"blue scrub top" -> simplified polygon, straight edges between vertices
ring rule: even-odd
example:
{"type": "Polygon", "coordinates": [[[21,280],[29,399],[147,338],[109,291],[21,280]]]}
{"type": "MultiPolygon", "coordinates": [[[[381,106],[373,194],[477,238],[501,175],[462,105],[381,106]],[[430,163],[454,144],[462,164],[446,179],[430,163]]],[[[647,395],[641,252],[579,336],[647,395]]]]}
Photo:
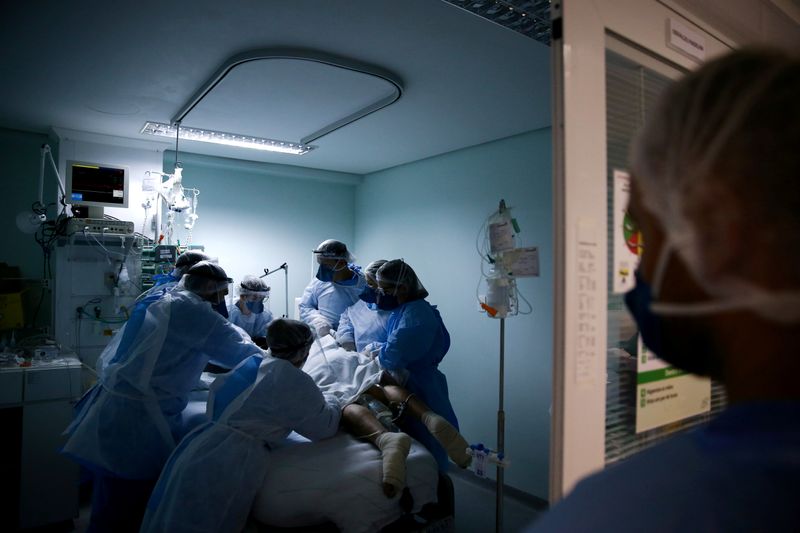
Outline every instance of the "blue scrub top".
{"type": "Polygon", "coordinates": [[[266,334],[266,328],[273,318],[271,311],[265,308],[262,313],[255,313],[245,316],[236,303],[228,306],[229,321],[245,330],[251,338],[258,337],[264,337],[266,334]]]}
{"type": "Polygon", "coordinates": [[[600,531],[633,532],[718,531],[722,532],[757,531],[797,531],[800,526],[800,506],[797,501],[800,484],[800,402],[756,402],[734,405],[723,411],[705,427],[680,434],[581,481],[571,493],[526,530],[537,532],[579,532],[600,531]]]}
{"type": "Polygon", "coordinates": [[[343,282],[324,282],[314,278],[304,291],[299,304],[300,319],[316,329],[320,323],[326,323],[335,331],[338,327],[340,316],[346,308],[358,301],[358,297],[366,284],[365,278],[351,267],[354,273],[352,278],[343,282]]]}
{"type": "MultiPolygon", "coordinates": [[[[457,417],[450,402],[446,377],[437,367],[450,348],[450,337],[438,310],[422,298],[402,305],[392,312],[387,325],[388,334],[386,343],[380,348],[379,359],[382,367],[388,370],[407,370],[409,374],[405,386],[410,392],[414,393],[434,411],[458,428],[457,417]]],[[[407,423],[409,433],[427,447],[436,458],[441,470],[446,470],[449,463],[446,452],[420,422],[409,419],[407,423]]]]}

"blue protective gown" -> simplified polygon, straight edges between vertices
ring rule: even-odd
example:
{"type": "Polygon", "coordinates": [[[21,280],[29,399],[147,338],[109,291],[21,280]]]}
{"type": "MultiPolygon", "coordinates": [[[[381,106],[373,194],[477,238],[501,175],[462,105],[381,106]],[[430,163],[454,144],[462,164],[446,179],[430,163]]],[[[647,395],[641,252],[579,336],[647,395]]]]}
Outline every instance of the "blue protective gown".
{"type": "Polygon", "coordinates": [[[169,460],[150,499],[141,532],[197,532],[242,531],[257,493],[261,487],[268,468],[270,447],[285,439],[293,430],[311,440],[318,440],[332,436],[337,432],[342,408],[333,396],[324,396],[308,375],[288,362],[268,355],[264,359],[252,358],[245,361],[233,371],[218,378],[212,385],[208,407],[212,420],[186,436],[169,460]]]}
{"type": "Polygon", "coordinates": [[[171,274],[153,275],[154,286],[140,294],[135,301],[127,322],[98,358],[95,366],[98,373],[102,375],[103,371],[112,359],[120,355],[128,353],[132,342],[140,328],[145,316],[148,307],[176,288],[181,279],[171,274]]]}
{"type": "MultiPolygon", "coordinates": [[[[392,311],[387,326],[388,334],[386,342],[381,346],[378,357],[382,367],[390,371],[408,371],[408,376],[404,386],[411,392],[415,394],[435,412],[445,418],[454,426],[459,428],[457,418],[450,402],[446,377],[437,367],[449,349],[450,337],[436,308],[422,298],[405,304],[392,311]]],[[[428,448],[437,460],[441,470],[446,470],[449,464],[446,452],[420,421],[408,417],[403,428],[428,448]]]]}
{"type": "Polygon", "coordinates": [[[144,309],[141,320],[127,323],[100,357],[107,362],[97,384],[81,399],[75,419],[68,429],[69,437],[63,451],[97,473],[130,479],[155,479],[175,445],[185,432],[182,414],[190,393],[209,359],[222,366],[232,367],[249,356],[264,354],[242,330],[232,325],[212,309],[210,305],[191,292],[177,289],[163,295],[144,309]]]}
{"type": "Polygon", "coordinates": [[[800,526],[800,506],[797,501],[800,484],[800,402],[771,402],[734,404],[714,418],[707,426],[678,435],[581,481],[570,494],[525,531],[540,532],[593,532],[597,531],[670,533],[680,531],[735,532],[767,531],[772,532],[797,531],[800,526]]]}
{"type": "Polygon", "coordinates": [[[356,303],[346,308],[340,317],[339,325],[336,331],[336,340],[341,344],[348,342],[355,343],[357,351],[361,351],[370,343],[382,343],[386,341],[388,333],[387,326],[391,312],[377,309],[374,304],[369,304],[359,299],[356,303]]]}
{"type": "Polygon", "coordinates": [[[343,282],[322,282],[315,278],[309,284],[304,291],[299,306],[300,319],[316,330],[325,325],[334,330],[338,328],[340,316],[346,308],[358,301],[358,297],[366,284],[365,277],[352,266],[353,274],[352,278],[343,282]]]}
{"type": "Polygon", "coordinates": [[[266,328],[273,318],[271,311],[265,308],[262,313],[252,313],[248,315],[244,315],[239,307],[235,303],[228,306],[229,321],[245,330],[251,338],[266,336],[266,328]]]}

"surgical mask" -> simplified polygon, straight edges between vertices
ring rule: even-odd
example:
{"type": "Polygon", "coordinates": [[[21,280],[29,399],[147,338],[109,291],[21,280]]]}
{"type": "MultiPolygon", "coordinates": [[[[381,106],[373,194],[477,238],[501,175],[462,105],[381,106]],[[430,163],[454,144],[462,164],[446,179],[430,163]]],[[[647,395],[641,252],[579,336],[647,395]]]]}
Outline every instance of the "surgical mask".
{"type": "Polygon", "coordinates": [[[330,282],[333,280],[334,270],[328,266],[320,264],[316,274],[317,279],[323,282],[330,282]]]}
{"type": "Polygon", "coordinates": [[[229,316],[225,300],[223,298],[220,302],[216,303],[210,302],[213,309],[225,318],[229,318],[229,316]]]}
{"type": "Polygon", "coordinates": [[[652,352],[661,357],[663,352],[662,339],[662,317],[653,313],[652,308],[653,299],[651,286],[643,280],[638,269],[634,272],[635,278],[635,287],[624,295],[624,300],[627,307],[637,324],[644,343],[652,352]]]}
{"type": "Polygon", "coordinates": [[[245,304],[247,308],[251,313],[258,314],[262,313],[264,310],[264,304],[262,299],[257,301],[246,301],[245,304]]]}
{"type": "Polygon", "coordinates": [[[359,299],[369,304],[373,304],[376,303],[376,290],[368,285],[367,284],[359,295],[359,299]]]}
{"type": "Polygon", "coordinates": [[[396,295],[390,294],[386,294],[376,293],[376,302],[378,309],[388,311],[396,309],[400,304],[397,299],[396,295]]]}
{"type": "Polygon", "coordinates": [[[669,304],[655,301],[658,295],[672,248],[669,243],[665,242],[655,269],[654,282],[652,286],[643,280],[638,268],[635,272],[636,286],[625,294],[625,303],[637,323],[643,343],[662,360],[678,368],[700,375],[719,375],[720,364],[716,356],[717,350],[707,327],[701,321],[691,319],[691,310],[703,304],[669,304]],[[678,316],[682,307],[687,311],[683,316],[678,316]],[[669,319],[665,319],[665,315],[674,315],[669,319]]]}

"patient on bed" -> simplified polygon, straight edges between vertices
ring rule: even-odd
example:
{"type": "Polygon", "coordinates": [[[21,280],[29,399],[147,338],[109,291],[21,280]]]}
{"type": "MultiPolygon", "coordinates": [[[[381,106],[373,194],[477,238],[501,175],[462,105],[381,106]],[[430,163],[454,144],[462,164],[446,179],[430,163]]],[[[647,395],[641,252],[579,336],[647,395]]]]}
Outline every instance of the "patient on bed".
{"type": "Polygon", "coordinates": [[[403,432],[393,432],[382,424],[371,410],[364,404],[370,399],[363,396],[368,395],[386,405],[392,405],[400,413],[395,419],[401,423],[405,417],[411,416],[420,420],[440,443],[454,462],[463,468],[469,465],[471,458],[467,451],[468,443],[448,421],[434,412],[421,400],[398,385],[380,366],[378,360],[366,354],[346,350],[338,345],[332,336],[326,336],[313,346],[303,370],[312,377],[324,394],[333,394],[344,407],[342,413],[342,425],[354,436],[368,440],[381,450],[383,473],[383,492],[388,497],[392,497],[405,487],[405,460],[411,446],[411,438],[403,432]]]}

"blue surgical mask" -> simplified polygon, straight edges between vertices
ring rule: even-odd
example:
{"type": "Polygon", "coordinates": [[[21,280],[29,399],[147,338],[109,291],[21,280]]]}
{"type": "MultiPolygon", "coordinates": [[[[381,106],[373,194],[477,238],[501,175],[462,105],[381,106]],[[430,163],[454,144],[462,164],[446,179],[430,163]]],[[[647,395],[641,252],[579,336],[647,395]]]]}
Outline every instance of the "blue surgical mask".
{"type": "Polygon", "coordinates": [[[317,279],[323,282],[330,282],[333,280],[334,270],[331,268],[324,265],[320,264],[316,274],[317,279]]]}
{"type": "Polygon", "coordinates": [[[377,298],[376,302],[378,309],[388,311],[396,309],[400,305],[398,301],[396,296],[391,294],[384,294],[376,293],[377,298]]]}
{"type": "Polygon", "coordinates": [[[262,299],[257,301],[246,301],[245,304],[247,308],[251,313],[258,314],[262,313],[264,310],[264,304],[262,299]]]}
{"type": "Polygon", "coordinates": [[[359,295],[359,299],[369,304],[373,304],[376,303],[376,290],[368,285],[367,284],[359,295]]]}
{"type": "Polygon", "coordinates": [[[663,351],[662,340],[662,317],[653,313],[652,308],[653,299],[651,286],[642,279],[640,272],[637,269],[634,274],[636,283],[634,288],[626,293],[624,297],[625,303],[637,324],[644,343],[648,348],[657,355],[661,356],[663,351]]]}
{"type": "Polygon", "coordinates": [[[229,317],[225,300],[223,298],[223,300],[216,304],[211,304],[213,309],[216,311],[225,318],[229,318],[229,317]]]}
{"type": "MultiPolygon", "coordinates": [[[[721,375],[721,365],[717,354],[718,350],[714,340],[702,317],[680,316],[668,317],[671,321],[668,328],[664,316],[653,311],[655,290],[651,285],[644,281],[638,270],[635,272],[636,286],[625,294],[625,303],[637,323],[643,343],[659,358],[673,366],[695,374],[717,376],[721,375]]],[[[656,275],[660,286],[666,266],[666,257],[661,257],[659,263],[663,262],[656,275]]],[[[669,254],[670,250],[666,245],[662,250],[662,254],[669,254]]]]}

